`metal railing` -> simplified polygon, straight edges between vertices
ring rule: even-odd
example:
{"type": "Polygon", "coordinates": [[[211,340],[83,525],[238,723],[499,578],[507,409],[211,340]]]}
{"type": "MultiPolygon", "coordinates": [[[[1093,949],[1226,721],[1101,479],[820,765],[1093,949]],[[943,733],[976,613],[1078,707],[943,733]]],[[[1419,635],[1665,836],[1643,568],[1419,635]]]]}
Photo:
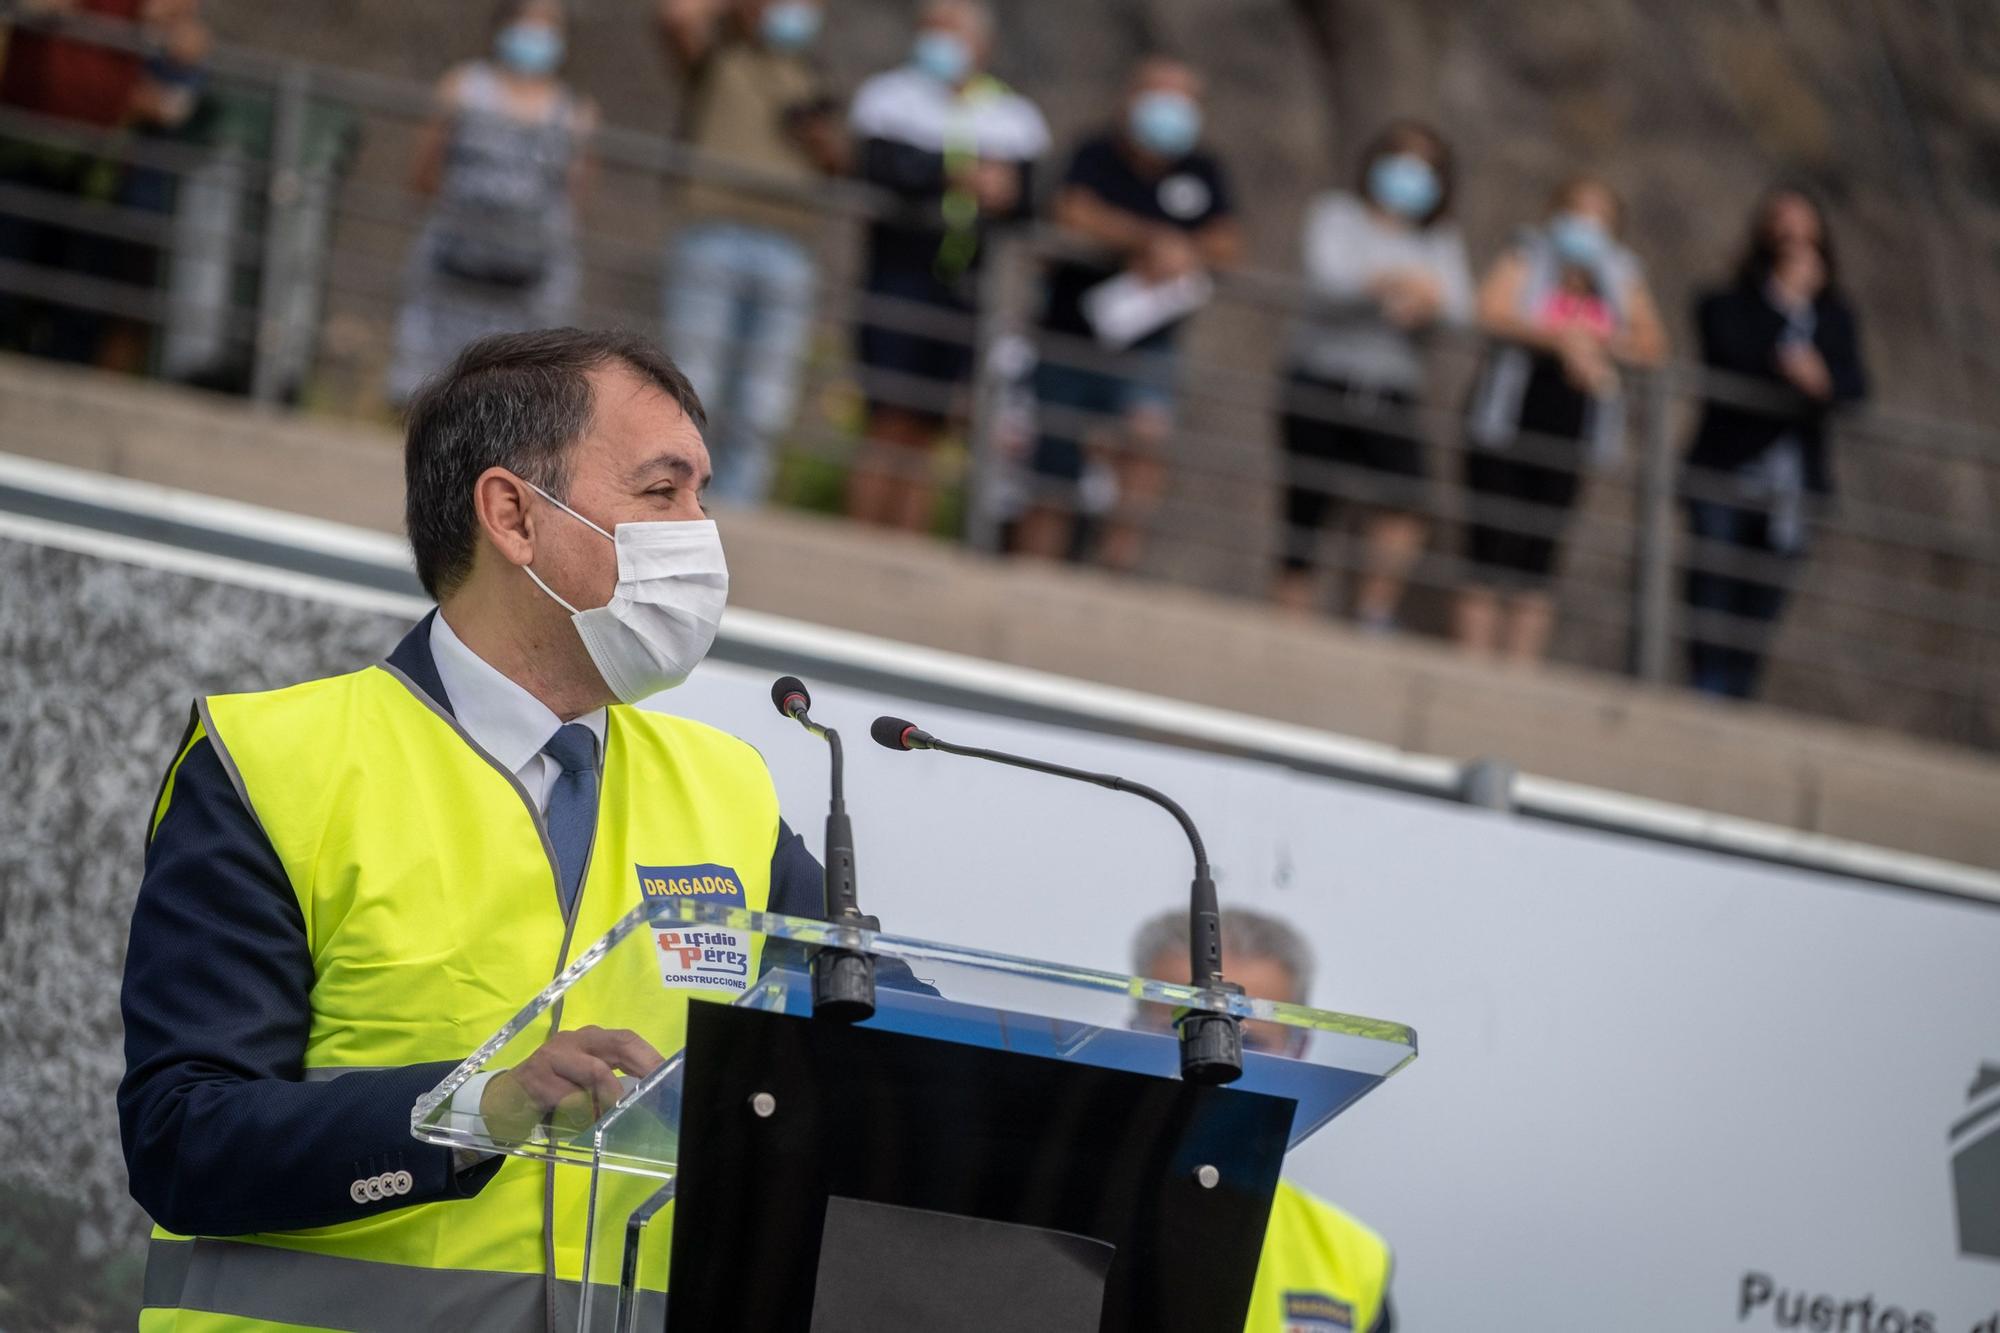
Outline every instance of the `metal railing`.
{"type": "MultiPolygon", "coordinates": [[[[1264,596],[1288,537],[1274,501],[1288,479],[1345,503],[1361,496],[1422,517],[1431,537],[1408,573],[1408,623],[1442,625],[1456,594],[1483,573],[1464,554],[1464,526],[1558,542],[1556,659],[1664,683],[1677,680],[1691,639],[1767,657],[1765,699],[1986,747],[2000,746],[2000,557],[1991,518],[2000,477],[2000,435],[1974,425],[1872,406],[1842,417],[1837,434],[1844,490],[1834,507],[1813,515],[1814,544],[1804,560],[1688,535],[1683,505],[1699,499],[1745,505],[1739,476],[1688,469],[1679,449],[1706,401],[1782,410],[1785,393],[1686,364],[1625,376],[1628,446],[1614,466],[1589,468],[1576,441],[1521,437],[1507,451],[1519,463],[1584,473],[1575,504],[1475,492],[1462,481],[1467,453],[1462,394],[1489,348],[1473,330],[1445,329],[1432,339],[1428,394],[1407,407],[1369,412],[1365,425],[1416,440],[1430,460],[1426,478],[1399,479],[1341,462],[1281,458],[1275,439],[1284,391],[1281,328],[1314,312],[1314,295],[1291,275],[1245,271],[1220,275],[1216,300],[1183,331],[1166,491],[1145,517],[1147,573],[1236,595],[1264,596]],[[1687,605],[1691,573],[1790,588],[1791,610],[1775,628],[1761,618],[1687,605]]],[[[255,132],[206,143],[101,130],[0,107],[0,147],[29,145],[170,176],[180,189],[174,213],[0,178],[0,222],[149,248],[161,258],[158,280],[142,284],[0,250],[0,296],[9,312],[59,306],[152,329],[155,367],[177,377],[230,385],[261,401],[302,400],[318,411],[384,415],[383,356],[429,204],[400,183],[431,91],[405,81],[223,47],[210,58],[211,97],[254,109],[255,132]]],[[[954,498],[949,525],[973,546],[997,553],[1022,506],[1042,501],[1085,521],[1073,487],[1037,478],[1024,459],[1039,431],[1083,437],[1117,425],[1116,415],[1036,404],[1030,362],[1129,374],[1128,360],[1035,327],[1043,269],[1075,247],[1048,226],[1015,229],[990,245],[971,314],[869,293],[856,275],[861,229],[908,207],[865,183],[833,179],[805,189],[628,129],[602,129],[590,144],[598,180],[579,210],[580,322],[658,327],[662,246],[678,215],[673,189],[697,180],[809,211],[818,266],[798,412],[784,437],[781,499],[834,507],[841,476],[863,446],[861,403],[874,401],[963,417],[953,448],[870,451],[870,465],[937,480],[954,498]],[[862,367],[847,354],[848,331],[861,321],[971,347],[976,371],[964,387],[862,367]]],[[[1351,537],[1319,536],[1315,567],[1337,582],[1366,573],[1371,559],[1351,537]]],[[[144,41],[126,25],[70,18],[62,32],[137,51],[144,41]]],[[[1355,424],[1354,405],[1334,399],[1307,402],[1308,416],[1355,424]]]]}

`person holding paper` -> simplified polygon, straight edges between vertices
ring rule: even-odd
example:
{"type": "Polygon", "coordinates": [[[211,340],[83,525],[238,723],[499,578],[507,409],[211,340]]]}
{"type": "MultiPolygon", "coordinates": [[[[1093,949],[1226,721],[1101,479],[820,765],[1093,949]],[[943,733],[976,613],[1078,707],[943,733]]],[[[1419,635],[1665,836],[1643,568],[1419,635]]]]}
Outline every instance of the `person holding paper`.
{"type": "Polygon", "coordinates": [[[1054,219],[1075,249],[1050,270],[1035,383],[1042,424],[1032,461],[1035,494],[1016,531],[1016,550],[1049,558],[1077,558],[1091,544],[1080,518],[1102,516],[1096,556],[1113,569],[1131,570],[1143,555],[1145,528],[1165,485],[1163,452],[1173,421],[1176,340],[1184,320],[1207,299],[1210,271],[1236,263],[1242,242],[1221,163],[1202,149],[1203,80],[1181,60],[1153,55],[1141,61],[1130,79],[1118,124],[1080,144],[1054,198],[1054,219]]]}

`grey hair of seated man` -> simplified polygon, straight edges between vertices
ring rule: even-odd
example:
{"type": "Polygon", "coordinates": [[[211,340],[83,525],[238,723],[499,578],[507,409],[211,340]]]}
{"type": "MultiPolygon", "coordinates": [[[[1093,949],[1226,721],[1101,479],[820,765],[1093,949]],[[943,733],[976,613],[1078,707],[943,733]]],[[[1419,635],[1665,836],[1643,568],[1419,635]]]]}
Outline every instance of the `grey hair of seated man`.
{"type": "MultiPolygon", "coordinates": [[[[1225,971],[1236,962],[1251,959],[1267,960],[1281,966],[1294,981],[1293,1003],[1304,1003],[1310,994],[1315,962],[1309,945],[1299,931],[1281,918],[1252,910],[1236,908],[1222,912],[1222,943],[1225,971]]],[[[1155,916],[1142,925],[1132,941],[1131,959],[1134,973],[1148,976],[1163,956],[1185,957],[1188,947],[1188,920],[1186,910],[1174,910],[1155,916]]]]}

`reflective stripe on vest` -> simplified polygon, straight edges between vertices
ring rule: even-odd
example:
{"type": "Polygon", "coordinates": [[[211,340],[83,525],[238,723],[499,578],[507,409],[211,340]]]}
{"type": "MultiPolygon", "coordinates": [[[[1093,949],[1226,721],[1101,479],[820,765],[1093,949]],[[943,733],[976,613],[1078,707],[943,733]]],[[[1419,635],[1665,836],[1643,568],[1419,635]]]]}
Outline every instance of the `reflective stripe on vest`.
{"type": "MultiPolygon", "coordinates": [[[[213,697],[196,705],[202,729],[275,851],[297,896],[315,972],[304,1077],[313,1083],[363,1069],[462,1059],[642,898],[648,881],[760,911],[767,906],[778,800],[761,759],[746,743],[695,723],[615,705],[608,712],[599,818],[581,893],[566,919],[544,827],[525,790],[399,672],[384,666],[264,694],[213,697]]],[[[197,1242],[190,1257],[220,1245],[217,1260],[188,1258],[184,1283],[161,1278],[146,1327],[206,1329],[225,1325],[172,1318],[171,1300],[231,1315],[316,1326],[300,1292],[318,1292],[316,1273],[336,1273],[351,1301],[322,1306],[316,1317],[341,1328],[409,1328],[434,1322],[397,1307],[404,1282],[440,1281],[440,1302],[521,1301],[518,1327],[558,1324],[580,1288],[589,1172],[510,1157],[475,1198],[396,1207],[390,1198],[356,1222],[293,1233],[197,1242]]],[[[664,1053],[683,1045],[687,995],[736,996],[692,980],[670,986],[653,960],[634,954],[629,972],[564,1002],[561,1026],[632,1027],[664,1053]]],[[[671,1208],[649,1228],[641,1279],[649,1290],[664,1289],[671,1208]]],[[[592,1252],[592,1279],[616,1284],[622,1235],[592,1252]]],[[[654,1187],[629,1177],[635,1203],[654,1187]]],[[[412,1154],[448,1151],[410,1141],[412,1154]]],[[[188,1242],[157,1230],[162,1247],[188,1242]]]]}
{"type": "Polygon", "coordinates": [[[1374,1232],[1339,1209],[1282,1180],[1275,1191],[1245,1333],[1278,1333],[1282,1330],[1301,1329],[1321,1333],[1368,1333],[1380,1316],[1388,1286],[1391,1262],[1387,1246],[1374,1232]]]}
{"type": "MultiPolygon", "coordinates": [[[[485,1333],[535,1333],[547,1323],[547,1290],[542,1275],[434,1269],[369,1262],[217,1239],[153,1240],[149,1245],[142,1301],[146,1309],[219,1315],[229,1319],[312,1328],[476,1328],[485,1333]]],[[[557,1285],[558,1323],[573,1328],[581,1302],[581,1283],[560,1281],[557,1285]]],[[[600,1284],[592,1298],[592,1328],[609,1328],[615,1315],[616,1291],[600,1284]]],[[[663,1327],[667,1300],[663,1293],[645,1293],[638,1310],[639,1327],[663,1327]]]]}

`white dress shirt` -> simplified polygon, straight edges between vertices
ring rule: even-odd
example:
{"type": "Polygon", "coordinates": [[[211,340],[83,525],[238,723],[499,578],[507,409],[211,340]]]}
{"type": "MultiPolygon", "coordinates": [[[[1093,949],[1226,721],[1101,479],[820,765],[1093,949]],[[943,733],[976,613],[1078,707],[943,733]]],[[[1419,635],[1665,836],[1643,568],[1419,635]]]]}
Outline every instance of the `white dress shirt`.
{"type": "MultiPolygon", "coordinates": [[[[430,645],[438,676],[460,728],[481,749],[513,774],[544,816],[561,766],[541,749],[563,723],[543,702],[464,645],[440,612],[431,620],[430,645]]],[[[483,1132],[479,1109],[484,1087],[497,1071],[489,1070],[473,1075],[453,1094],[452,1108],[476,1132],[483,1132]]],[[[597,761],[601,770],[607,713],[600,708],[575,720],[589,729],[596,740],[597,761]]],[[[474,1150],[456,1149],[455,1166],[460,1172],[492,1155],[474,1150]]]]}
{"type": "MultiPolygon", "coordinates": [[[[541,749],[563,723],[550,709],[526,689],[478,656],[456,635],[440,611],[432,620],[430,645],[437,672],[457,722],[474,743],[515,776],[544,815],[560,766],[541,749]]],[[[574,720],[589,729],[595,738],[598,763],[602,765],[607,712],[602,707],[574,720]]]]}

